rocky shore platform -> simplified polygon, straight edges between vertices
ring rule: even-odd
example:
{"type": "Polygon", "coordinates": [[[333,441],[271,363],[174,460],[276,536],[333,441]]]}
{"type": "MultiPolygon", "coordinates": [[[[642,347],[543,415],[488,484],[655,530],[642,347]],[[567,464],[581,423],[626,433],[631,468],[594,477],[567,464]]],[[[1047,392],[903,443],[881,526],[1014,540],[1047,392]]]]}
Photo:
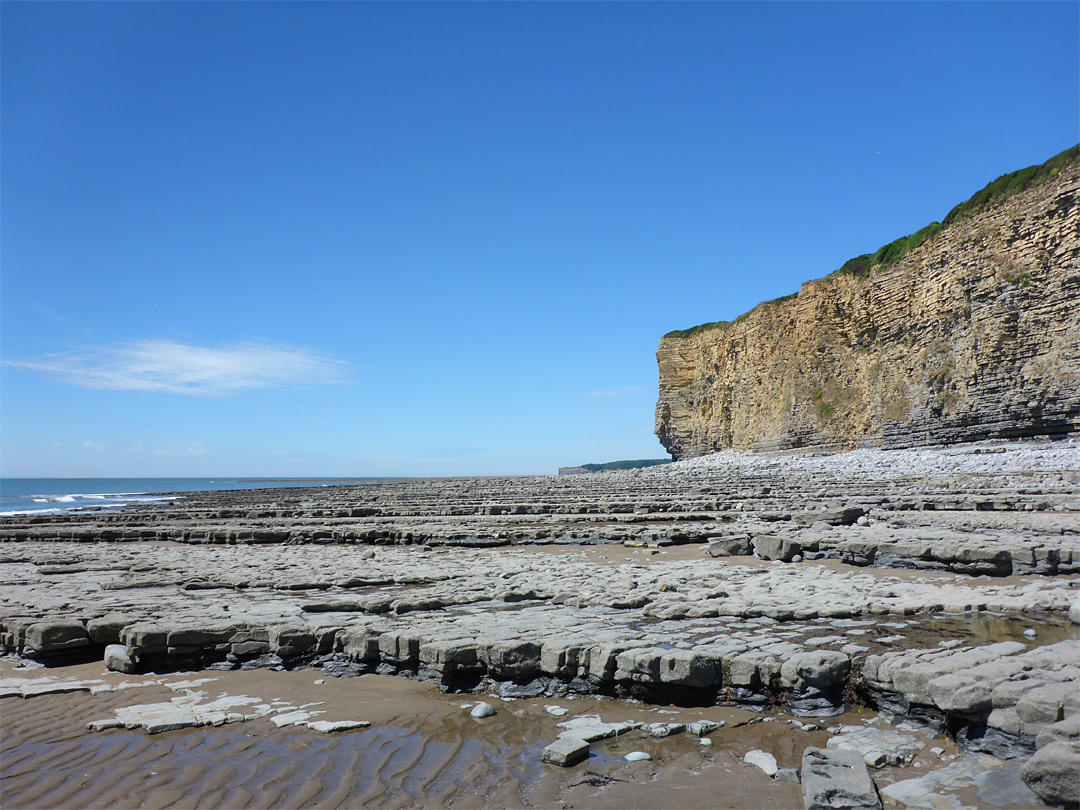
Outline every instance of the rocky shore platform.
{"type": "MultiPolygon", "coordinates": [[[[806,807],[901,806],[952,806],[940,787],[989,772],[978,761],[1015,764],[1033,802],[1075,806],[1080,790],[1080,441],[1064,440],[913,450],[863,450],[831,456],[751,456],[723,453],[649,469],[570,476],[405,480],[362,485],[198,493],[122,511],[6,516],[0,522],[0,644],[8,654],[56,666],[95,660],[120,673],[318,668],[325,676],[404,675],[461,693],[483,690],[501,699],[611,698],[682,707],[729,706],[816,725],[857,706],[882,713],[887,727],[845,728],[793,764],[806,807]],[[914,779],[880,778],[913,760],[897,722],[957,744],[964,757],[914,779]]],[[[567,765],[605,735],[570,726],[544,761],[567,765]]],[[[31,683],[8,680],[0,695],[25,699],[48,693],[31,683]]]]}

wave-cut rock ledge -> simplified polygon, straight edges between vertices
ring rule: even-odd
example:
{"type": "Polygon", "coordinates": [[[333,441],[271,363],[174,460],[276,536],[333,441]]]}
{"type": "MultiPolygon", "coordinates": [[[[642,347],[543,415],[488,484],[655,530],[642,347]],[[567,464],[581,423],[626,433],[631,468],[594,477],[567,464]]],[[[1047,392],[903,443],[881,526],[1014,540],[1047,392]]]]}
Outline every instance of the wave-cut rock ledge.
{"type": "Polygon", "coordinates": [[[941,729],[967,748],[1005,758],[1031,758],[1032,789],[1076,738],[1042,735],[1080,716],[1080,633],[1068,614],[1080,597],[1080,443],[988,443],[938,450],[869,451],[818,458],[721,454],[644,470],[575,476],[397,481],[374,485],[188,494],[174,501],[121,511],[4,517],[0,531],[0,644],[9,652],[51,664],[95,658],[122,672],[199,666],[219,669],[320,667],[328,675],[395,673],[437,682],[446,690],[492,689],[506,697],[586,693],[685,705],[737,704],[805,716],[828,716],[858,702],[941,729]]]}

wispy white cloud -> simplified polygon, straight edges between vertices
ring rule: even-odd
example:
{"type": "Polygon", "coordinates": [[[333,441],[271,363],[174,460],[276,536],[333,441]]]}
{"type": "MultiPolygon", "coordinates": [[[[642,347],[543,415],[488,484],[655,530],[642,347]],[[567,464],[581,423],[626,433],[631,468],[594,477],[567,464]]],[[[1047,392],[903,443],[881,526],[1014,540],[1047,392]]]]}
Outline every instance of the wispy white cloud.
{"type": "Polygon", "coordinates": [[[643,393],[645,390],[637,387],[621,387],[613,389],[595,391],[589,392],[585,397],[589,399],[604,398],[612,398],[639,393],[643,393]]]}
{"type": "Polygon", "coordinates": [[[36,304],[31,304],[31,308],[47,318],[58,323],[70,323],[70,319],[67,318],[60,315],[51,307],[34,303],[36,304]]]}
{"type": "Polygon", "coordinates": [[[199,456],[208,454],[212,451],[200,446],[189,446],[181,450],[174,448],[166,448],[155,450],[153,455],[162,456],[174,456],[178,455],[199,456]]]}
{"type": "Polygon", "coordinates": [[[99,451],[104,449],[107,445],[104,443],[98,443],[90,441],[86,441],[83,445],[83,449],[95,451],[99,451]]]}
{"type": "Polygon", "coordinates": [[[53,354],[30,360],[5,361],[10,367],[36,371],[63,382],[86,388],[215,397],[232,395],[250,390],[324,384],[339,384],[345,381],[345,363],[307,349],[259,342],[241,342],[212,347],[194,346],[166,340],[140,340],[113,346],[68,353],[53,354]]]}

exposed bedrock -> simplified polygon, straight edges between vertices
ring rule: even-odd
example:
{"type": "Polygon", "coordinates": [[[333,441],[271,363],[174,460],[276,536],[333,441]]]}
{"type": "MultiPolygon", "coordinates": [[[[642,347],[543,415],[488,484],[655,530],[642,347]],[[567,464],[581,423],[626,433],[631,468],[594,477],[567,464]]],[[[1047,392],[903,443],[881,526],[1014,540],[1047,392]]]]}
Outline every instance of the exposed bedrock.
{"type": "MultiPolygon", "coordinates": [[[[1080,569],[1080,444],[1073,440],[1037,443],[994,443],[937,450],[859,451],[822,458],[751,456],[729,452],[648,470],[573,476],[417,480],[354,486],[197,493],[169,502],[116,512],[11,515],[0,517],[0,541],[126,542],[169,541],[195,545],[265,546],[296,545],[409,545],[491,547],[528,544],[621,543],[673,545],[711,541],[714,556],[756,554],[764,559],[835,558],[856,565],[917,568],[983,575],[1070,573],[1080,569]]],[[[188,590],[227,587],[238,579],[234,572],[207,570],[185,582],[188,590]]],[[[104,587],[148,587],[159,573],[148,571],[104,587]]],[[[50,569],[58,575],[72,570],[61,556],[50,569]]]]}
{"type": "Polygon", "coordinates": [[[1069,433],[1080,427],[1080,320],[1075,316],[1080,297],[1080,168],[1074,163],[1053,179],[949,226],[887,268],[873,270],[867,278],[837,274],[805,283],[798,294],[761,305],[732,323],[664,336],[657,352],[660,390],[654,429],[662,444],[678,459],[729,449],[751,450],[936,445],[983,439],[1069,433]]]}
{"type": "Polygon", "coordinates": [[[1042,728],[1078,710],[1068,692],[1080,688],[1077,642],[1067,612],[1078,595],[1076,577],[1047,576],[992,584],[956,574],[905,574],[832,568],[816,564],[739,564],[702,555],[700,559],[675,559],[614,546],[600,558],[594,550],[457,549],[383,548],[373,556],[353,546],[218,547],[171,544],[79,544],[27,543],[9,547],[19,552],[0,561],[3,583],[0,643],[5,649],[47,662],[94,657],[121,671],[181,666],[323,666],[329,673],[402,672],[442,683],[447,689],[470,689],[485,679],[505,683],[506,696],[577,691],[695,704],[723,701],[778,706],[805,717],[834,714],[856,695],[899,714],[940,721],[984,751],[993,744],[1024,749],[1042,728]],[[981,623],[992,629],[996,622],[1016,639],[995,644],[964,642],[981,623]],[[232,572],[228,587],[189,590],[185,583],[205,571],[232,572]],[[67,560],[67,573],[50,573],[59,556],[67,560]]]}
{"type": "Polygon", "coordinates": [[[329,677],[374,672],[426,679],[452,691],[490,690],[505,698],[589,693],[684,705],[727,703],[820,719],[860,702],[940,728],[967,748],[1011,759],[1039,796],[1069,789],[1068,721],[1080,714],[1080,628],[1070,618],[1080,597],[1080,442],[1070,439],[917,450],[866,450],[820,458],[722,453],[647,470],[589,475],[388,482],[370,485],[194,494],[126,511],[0,517],[0,595],[0,647],[46,664],[96,659],[115,671],[319,667],[329,677]]]}

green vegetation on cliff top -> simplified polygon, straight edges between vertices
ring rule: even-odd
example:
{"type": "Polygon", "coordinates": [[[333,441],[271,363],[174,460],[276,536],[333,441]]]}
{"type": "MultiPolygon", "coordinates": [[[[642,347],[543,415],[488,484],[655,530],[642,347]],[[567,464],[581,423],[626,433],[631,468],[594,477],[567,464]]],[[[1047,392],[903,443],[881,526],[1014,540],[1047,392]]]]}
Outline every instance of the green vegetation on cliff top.
{"type": "Polygon", "coordinates": [[[638,460],[625,460],[602,463],[591,463],[579,465],[583,468],[591,472],[607,470],[616,470],[635,469],[666,464],[671,463],[671,459],[640,459],[638,460]]]}
{"type": "MultiPolygon", "coordinates": [[[[1066,167],[1080,163],[1080,143],[1055,156],[1042,164],[1028,167],[997,178],[964,202],[957,205],[939,222],[935,221],[916,232],[882,246],[872,254],[864,254],[851,259],[829,276],[850,275],[860,278],[867,278],[873,270],[886,268],[895,264],[908,252],[934,236],[943,228],[1001,202],[1015,194],[1053,178],[1066,167]]],[[[702,324],[688,329],[669,332],[665,337],[686,338],[707,330],[727,328],[759,308],[792,299],[798,294],[792,294],[764,302],[731,321],[720,321],[702,324]]]]}

